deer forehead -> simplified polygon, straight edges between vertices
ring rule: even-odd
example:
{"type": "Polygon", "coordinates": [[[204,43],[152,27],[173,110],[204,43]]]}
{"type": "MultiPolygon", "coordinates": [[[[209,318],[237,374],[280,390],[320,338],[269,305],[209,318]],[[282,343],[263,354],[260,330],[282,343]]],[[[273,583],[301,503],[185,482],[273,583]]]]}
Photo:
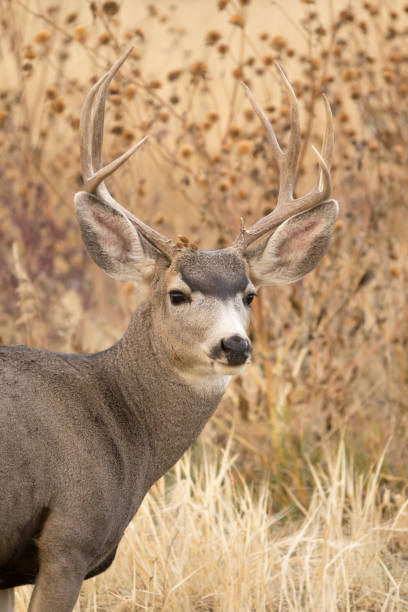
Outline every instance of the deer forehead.
{"type": "Polygon", "coordinates": [[[203,251],[186,249],[176,259],[168,271],[167,278],[168,287],[176,289],[185,287],[192,292],[199,292],[205,295],[226,299],[243,292],[250,283],[243,258],[233,252],[226,249],[214,251],[203,251]]]}

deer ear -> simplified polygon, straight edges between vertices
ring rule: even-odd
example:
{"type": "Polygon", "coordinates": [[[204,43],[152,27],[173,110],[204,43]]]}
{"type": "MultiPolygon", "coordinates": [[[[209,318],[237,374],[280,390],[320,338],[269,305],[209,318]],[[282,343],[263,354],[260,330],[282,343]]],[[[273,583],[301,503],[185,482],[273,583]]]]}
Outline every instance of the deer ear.
{"type": "Polygon", "coordinates": [[[298,280],[315,268],[327,249],[338,214],[338,203],[334,200],[329,200],[309,211],[295,215],[281,224],[271,236],[261,241],[254,247],[245,251],[244,256],[247,260],[251,279],[255,286],[282,284],[290,283],[298,280]]]}
{"type": "Polygon", "coordinates": [[[100,201],[96,196],[85,192],[78,192],[74,198],[76,212],[80,227],[83,241],[90,255],[97,265],[114,278],[129,281],[136,281],[147,280],[153,276],[155,261],[150,251],[147,255],[143,247],[143,242],[136,229],[124,215],[100,201]]]}

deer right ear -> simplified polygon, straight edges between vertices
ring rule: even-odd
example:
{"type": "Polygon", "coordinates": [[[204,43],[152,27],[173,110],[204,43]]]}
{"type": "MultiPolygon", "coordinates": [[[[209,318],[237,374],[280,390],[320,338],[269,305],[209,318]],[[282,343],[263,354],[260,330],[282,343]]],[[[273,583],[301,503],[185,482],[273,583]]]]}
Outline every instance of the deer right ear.
{"type": "Polygon", "coordinates": [[[149,280],[153,275],[156,260],[144,251],[142,239],[135,228],[123,214],[105,204],[95,196],[86,192],[78,192],[74,198],[76,212],[80,227],[83,241],[90,255],[97,265],[114,278],[122,280],[139,282],[143,280],[149,280]]]}
{"type": "Polygon", "coordinates": [[[272,235],[259,241],[257,245],[244,251],[244,255],[248,263],[250,277],[255,286],[260,286],[292,283],[298,280],[314,269],[327,250],[338,214],[338,203],[334,200],[329,200],[312,209],[289,218],[278,227],[272,235]]]}

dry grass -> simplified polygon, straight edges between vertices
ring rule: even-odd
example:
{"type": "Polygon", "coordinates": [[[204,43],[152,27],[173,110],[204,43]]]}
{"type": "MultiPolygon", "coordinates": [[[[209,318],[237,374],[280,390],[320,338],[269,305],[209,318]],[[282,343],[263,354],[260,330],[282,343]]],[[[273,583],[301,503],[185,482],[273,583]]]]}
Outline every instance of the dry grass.
{"type": "Polygon", "coordinates": [[[172,490],[163,482],[150,495],[129,534],[113,570],[86,585],[81,609],[93,609],[93,597],[105,602],[115,590],[118,609],[133,608],[128,599],[150,609],[262,610],[407,609],[402,562],[407,555],[405,501],[408,458],[408,316],[407,312],[408,249],[407,192],[408,92],[408,4],[367,2],[347,3],[293,1],[287,14],[285,2],[125,2],[99,2],[88,5],[0,0],[0,78],[0,342],[22,342],[64,351],[94,351],[112,344],[122,333],[140,295],[104,277],[88,259],[80,243],[71,197],[80,186],[77,131],[80,104],[92,81],[131,43],[136,49],[111,89],[107,119],[105,157],[112,157],[147,132],[152,136],[137,158],[120,171],[111,184],[116,197],[145,220],[173,237],[183,233],[207,248],[226,245],[238,228],[240,215],[248,223],[274,205],[277,177],[260,129],[239,86],[243,78],[266,109],[283,143],[288,131],[288,106],[271,63],[277,58],[289,74],[300,100],[304,135],[298,192],[304,192],[313,182],[315,168],[310,144],[322,142],[320,93],[326,90],[335,114],[336,148],[332,182],[342,210],[329,254],[315,272],[293,286],[265,290],[254,307],[252,333],[255,349],[255,363],[231,385],[220,408],[203,435],[213,445],[224,445],[233,426],[232,447],[238,471],[216,478],[217,459],[186,460],[184,472],[199,471],[191,482],[176,468],[172,490]],[[387,446],[380,472],[369,475],[387,446]],[[272,517],[295,502],[296,512],[272,517]],[[175,537],[180,520],[187,536],[175,537]]]}
{"type": "MultiPolygon", "coordinates": [[[[130,610],[167,611],[254,611],[289,610],[293,611],[366,610],[406,610],[408,606],[408,572],[400,545],[408,546],[408,502],[384,488],[382,499],[378,496],[382,458],[374,469],[364,476],[357,474],[342,442],[335,457],[328,456],[317,470],[308,466],[315,486],[307,511],[297,499],[284,511],[274,514],[270,490],[265,485],[255,492],[233,465],[229,444],[223,453],[200,445],[197,458],[190,452],[179,462],[171,474],[154,486],[128,529],[112,568],[99,577],[89,580],[83,588],[77,610],[124,611],[130,610]]],[[[31,588],[18,590],[18,610],[24,611],[31,588]]]]}

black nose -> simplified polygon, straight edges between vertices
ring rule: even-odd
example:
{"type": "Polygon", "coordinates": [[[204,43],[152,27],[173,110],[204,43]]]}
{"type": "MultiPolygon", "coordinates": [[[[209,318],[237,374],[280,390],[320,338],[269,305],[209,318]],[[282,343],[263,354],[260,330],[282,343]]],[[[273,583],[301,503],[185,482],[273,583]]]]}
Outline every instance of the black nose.
{"type": "Polygon", "coordinates": [[[246,362],[249,356],[250,352],[250,344],[248,340],[239,336],[240,335],[235,335],[228,338],[221,340],[221,347],[225,354],[227,358],[229,365],[241,365],[246,362]]]}

